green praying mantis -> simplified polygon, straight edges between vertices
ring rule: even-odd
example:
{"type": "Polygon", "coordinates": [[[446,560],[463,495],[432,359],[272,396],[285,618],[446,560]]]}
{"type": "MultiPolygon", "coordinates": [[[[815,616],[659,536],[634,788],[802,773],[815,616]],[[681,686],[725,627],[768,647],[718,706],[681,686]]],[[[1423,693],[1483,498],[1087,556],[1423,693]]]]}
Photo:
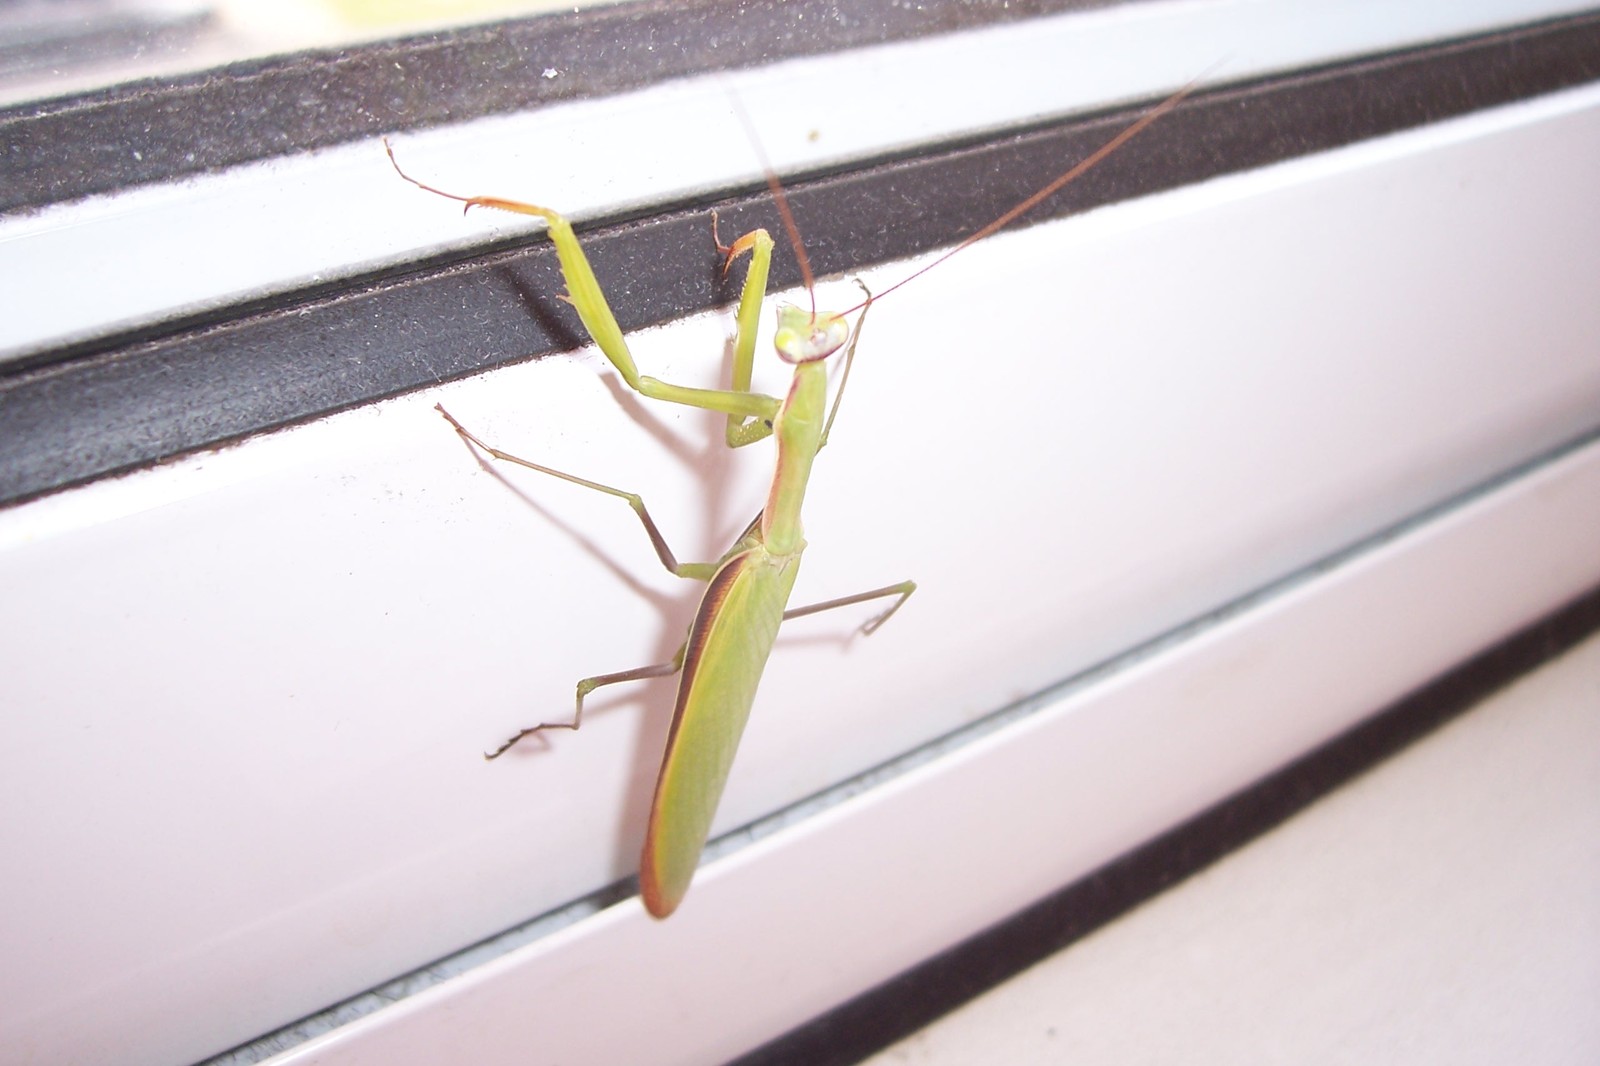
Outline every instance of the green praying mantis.
{"type": "Polygon", "coordinates": [[[1010,223],[1119,149],[1189,95],[1192,84],[1170,96],[1048,184],[920,269],[875,296],[862,285],[864,300],[843,312],[817,311],[811,270],[780,181],[768,171],[768,185],[801,269],[811,306],[779,305],[774,343],[778,357],[794,369],[789,389],[782,398],[751,391],[755,343],[774,242],[766,230],[757,229],[724,246],[711,225],[726,271],[744,254],[750,257],[737,309],[730,389],[687,388],[640,374],[604,294],[566,217],[546,207],[490,196],[461,196],[430,186],[403,172],[386,140],[384,145],[399,176],[424,191],[474,207],[492,208],[539,217],[547,224],[571,302],[589,336],[630,388],[642,396],[727,415],[725,442],[734,449],[771,437],[776,441],[776,464],[765,505],[728,550],[714,562],[679,563],[638,495],[517,457],[485,443],[442,408],[437,408],[463,439],[491,457],[622,499],[635,511],[665,569],[706,586],[683,645],[669,662],[579,680],[574,714],[569,721],[541,722],[518,732],[485,757],[492,760],[522,740],[548,730],[580,728],[586,696],[603,685],[680,674],[667,742],[646,828],[639,878],[644,905],[656,919],[672,915],[689,889],[781,622],[802,616],[877,600],[894,601],[859,628],[870,635],[899,610],[917,587],[909,580],[810,605],[787,607],[805,546],[800,513],[815,458],[826,444],[844,394],[867,312],[881,298],[1010,223]],[[846,355],[830,407],[826,362],[842,348],[846,355]]]}

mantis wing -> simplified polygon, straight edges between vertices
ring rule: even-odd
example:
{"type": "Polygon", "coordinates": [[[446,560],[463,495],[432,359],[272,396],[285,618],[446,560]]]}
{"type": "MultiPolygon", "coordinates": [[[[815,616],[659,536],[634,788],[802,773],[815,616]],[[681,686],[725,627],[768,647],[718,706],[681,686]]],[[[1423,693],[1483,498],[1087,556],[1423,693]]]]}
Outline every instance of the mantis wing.
{"type": "Polygon", "coordinates": [[[658,919],[672,914],[686,893],[705,843],[798,569],[800,555],[774,556],[758,545],[729,557],[710,581],[690,629],[674,713],[648,824],[640,872],[641,890],[647,910],[658,919]]]}

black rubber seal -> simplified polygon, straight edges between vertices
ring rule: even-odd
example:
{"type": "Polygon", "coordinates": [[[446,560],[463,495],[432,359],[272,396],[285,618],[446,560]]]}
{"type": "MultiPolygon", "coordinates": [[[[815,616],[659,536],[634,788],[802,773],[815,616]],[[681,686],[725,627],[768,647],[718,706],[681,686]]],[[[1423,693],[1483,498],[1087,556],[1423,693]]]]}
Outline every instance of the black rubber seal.
{"type": "MultiPolygon", "coordinates": [[[[471,257],[283,296],[14,363],[0,370],[0,506],[156,463],[457,377],[580,345],[581,333],[572,310],[555,297],[562,289],[550,244],[537,236],[471,257]]],[[[1600,79],[1600,15],[1590,15],[1195,94],[1100,166],[1022,221],[1027,224],[1413,127],[1600,79]]],[[[875,161],[851,171],[793,178],[789,195],[818,273],[841,273],[953,243],[987,223],[1132,121],[1136,108],[875,161]]],[[[624,328],[633,330],[726,302],[735,297],[710,238],[708,208],[718,208],[729,233],[779,224],[762,189],[713,204],[680,204],[642,220],[607,220],[585,229],[584,243],[624,328]]],[[[774,264],[774,286],[798,280],[784,254],[774,264]]]]}
{"type": "Polygon", "coordinates": [[[181,78],[128,82],[102,91],[0,109],[0,212],[27,208],[369,137],[640,88],[665,79],[739,68],[1116,3],[1112,0],[1007,0],[1003,3],[941,0],[651,0],[490,23],[380,43],[247,61],[181,78]]]}

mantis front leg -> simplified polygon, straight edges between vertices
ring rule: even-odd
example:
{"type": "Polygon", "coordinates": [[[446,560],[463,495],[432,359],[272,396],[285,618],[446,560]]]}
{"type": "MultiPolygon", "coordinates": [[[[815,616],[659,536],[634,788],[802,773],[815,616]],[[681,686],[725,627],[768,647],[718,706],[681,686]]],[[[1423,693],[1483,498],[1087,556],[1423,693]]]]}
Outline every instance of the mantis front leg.
{"type": "MultiPolygon", "coordinates": [[[[712,213],[713,239],[719,252],[724,256],[724,276],[740,255],[748,251],[751,255],[738,307],[731,384],[735,392],[749,393],[751,388],[755,345],[759,329],[759,316],[767,285],[773,241],[764,229],[757,229],[740,237],[730,246],[723,245],[717,230],[717,214],[712,213]]],[[[770,420],[752,420],[729,414],[725,435],[728,446],[736,448],[771,435],[772,427],[770,420]]]]}
{"type": "Polygon", "coordinates": [[[749,391],[758,318],[769,269],[772,241],[763,230],[752,231],[727,250],[728,262],[747,249],[753,256],[741,297],[736,334],[733,390],[701,389],[675,385],[639,373],[615,317],[567,220],[553,210],[496,200],[489,205],[531,213],[546,219],[573,305],[590,336],[630,387],[646,397],[728,414],[728,444],[737,447],[769,436],[781,402],[776,398],[749,391]]]}
{"type": "Polygon", "coordinates": [[[384,142],[390,161],[401,178],[424,190],[463,203],[467,209],[478,206],[543,218],[556,251],[570,301],[591,338],[629,386],[646,397],[723,413],[729,416],[727,435],[730,446],[741,446],[771,435],[771,423],[781,405],[779,399],[749,391],[759,308],[765,292],[773,243],[764,230],[753,231],[726,248],[718,242],[729,266],[740,253],[751,251],[752,257],[740,301],[735,349],[734,388],[727,390],[703,389],[674,385],[639,373],[620,327],[568,220],[557,211],[537,205],[495,197],[464,197],[430,186],[406,174],[395,159],[392,147],[384,142]]]}

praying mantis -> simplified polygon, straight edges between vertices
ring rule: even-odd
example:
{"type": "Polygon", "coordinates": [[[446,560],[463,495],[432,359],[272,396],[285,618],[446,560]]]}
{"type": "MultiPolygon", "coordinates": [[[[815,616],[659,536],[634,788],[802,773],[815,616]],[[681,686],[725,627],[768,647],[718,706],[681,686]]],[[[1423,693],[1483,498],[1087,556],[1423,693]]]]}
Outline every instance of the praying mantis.
{"type": "Polygon", "coordinates": [[[986,226],[876,296],[865,289],[862,302],[842,312],[817,311],[811,270],[780,181],[768,170],[769,186],[810,296],[810,307],[781,304],[777,309],[776,354],[794,369],[789,389],[782,398],[751,391],[755,343],[774,242],[765,229],[753,230],[725,246],[711,224],[726,273],[741,256],[750,256],[737,310],[730,389],[704,389],[672,384],[641,374],[569,221],[553,209],[495,196],[458,196],[419,181],[402,170],[387,140],[384,145],[397,174],[420,189],[464,204],[534,216],[545,221],[568,291],[567,295],[587,333],[630,389],[645,397],[726,415],[725,443],[735,449],[772,437],[777,445],[775,469],[764,506],[730,548],[716,561],[681,563],[670,549],[639,495],[523,459],[485,443],[439,406],[440,413],[466,442],[493,458],[621,499],[636,513],[662,565],[674,575],[706,583],[683,645],[669,662],[580,679],[571,720],[542,722],[521,730],[484,757],[495,759],[523,739],[547,731],[580,728],[586,696],[603,685],[680,674],[667,741],[646,827],[639,877],[643,905],[656,919],[670,916],[684,899],[704,847],[768,658],[783,620],[887,598],[893,602],[858,628],[867,635],[878,629],[905,604],[917,587],[909,580],[794,609],[787,606],[805,546],[800,512],[814,461],[830,437],[868,313],[874,302],[1007,225],[1118,150],[1190,94],[1192,83],[1156,105],[1096,150],[986,226]],[[844,364],[829,406],[826,362],[843,348],[844,364]]]}

